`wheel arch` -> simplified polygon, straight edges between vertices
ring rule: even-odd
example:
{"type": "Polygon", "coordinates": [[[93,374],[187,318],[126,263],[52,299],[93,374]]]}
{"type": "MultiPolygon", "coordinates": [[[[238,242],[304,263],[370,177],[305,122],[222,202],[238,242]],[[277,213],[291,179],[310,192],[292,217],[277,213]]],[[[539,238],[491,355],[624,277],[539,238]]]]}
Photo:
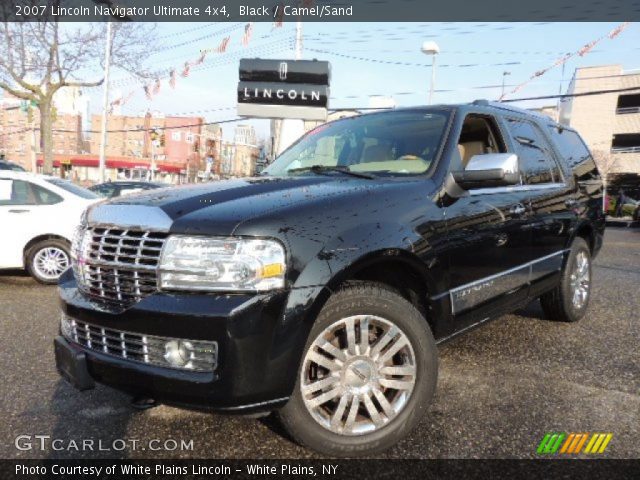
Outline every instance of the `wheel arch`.
{"type": "Polygon", "coordinates": [[[439,285],[435,278],[443,276],[434,274],[427,266],[427,264],[416,255],[404,249],[389,248],[368,253],[358,258],[347,266],[336,273],[327,284],[328,289],[332,292],[339,290],[342,286],[354,282],[371,282],[383,284],[393,289],[415,306],[425,319],[435,336],[437,330],[439,315],[436,307],[430,299],[438,293],[439,285]]]}
{"type": "Polygon", "coordinates": [[[59,240],[63,241],[69,245],[69,248],[71,244],[71,241],[65,237],[60,235],[54,234],[42,234],[33,238],[26,243],[23,249],[23,257],[22,255],[23,262],[23,266],[26,266],[27,260],[27,255],[29,251],[33,246],[42,241],[49,240],[59,240]]]}

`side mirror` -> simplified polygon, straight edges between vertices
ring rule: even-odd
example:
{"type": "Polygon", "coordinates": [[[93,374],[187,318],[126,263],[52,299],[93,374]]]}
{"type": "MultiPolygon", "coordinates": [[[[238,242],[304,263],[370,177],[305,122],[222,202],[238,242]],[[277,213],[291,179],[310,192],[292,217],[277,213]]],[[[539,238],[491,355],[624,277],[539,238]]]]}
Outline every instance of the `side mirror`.
{"type": "Polygon", "coordinates": [[[474,155],[469,161],[465,170],[452,172],[453,177],[457,185],[465,190],[498,187],[519,184],[518,158],[516,154],[502,153],[496,153],[494,154],[488,154],[474,155]]]}

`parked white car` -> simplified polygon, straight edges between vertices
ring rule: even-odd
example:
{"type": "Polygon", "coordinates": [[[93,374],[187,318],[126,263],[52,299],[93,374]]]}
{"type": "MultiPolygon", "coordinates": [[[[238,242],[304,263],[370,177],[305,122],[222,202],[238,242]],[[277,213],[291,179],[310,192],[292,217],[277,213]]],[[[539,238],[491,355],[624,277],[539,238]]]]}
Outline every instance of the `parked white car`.
{"type": "Polygon", "coordinates": [[[13,171],[0,171],[0,269],[24,268],[39,282],[49,284],[56,283],[59,277],[70,265],[70,244],[83,211],[87,206],[100,200],[98,196],[92,192],[60,178],[13,171]]]}

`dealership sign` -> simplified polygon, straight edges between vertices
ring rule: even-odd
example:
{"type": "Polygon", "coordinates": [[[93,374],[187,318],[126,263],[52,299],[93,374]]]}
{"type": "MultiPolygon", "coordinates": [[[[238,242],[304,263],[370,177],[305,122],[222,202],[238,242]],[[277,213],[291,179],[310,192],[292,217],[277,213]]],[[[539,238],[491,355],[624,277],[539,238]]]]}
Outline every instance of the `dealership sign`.
{"type": "Polygon", "coordinates": [[[244,116],[270,118],[291,118],[309,120],[326,120],[329,96],[330,66],[327,61],[242,59],[240,63],[240,79],[237,90],[238,104],[238,114],[244,116]]]}

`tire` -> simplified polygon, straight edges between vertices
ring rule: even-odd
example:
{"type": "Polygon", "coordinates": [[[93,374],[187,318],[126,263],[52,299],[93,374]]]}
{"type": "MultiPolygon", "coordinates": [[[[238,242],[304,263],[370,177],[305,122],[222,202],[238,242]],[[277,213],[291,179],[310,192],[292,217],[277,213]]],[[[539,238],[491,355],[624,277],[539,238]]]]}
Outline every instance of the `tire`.
{"type": "Polygon", "coordinates": [[[542,308],[547,318],[551,320],[566,322],[577,322],[586,314],[591,294],[591,288],[592,270],[590,250],[584,238],[576,237],[573,242],[566,262],[561,274],[560,285],[540,297],[542,308]],[[576,293],[576,288],[580,288],[580,293],[576,293]]]}
{"type": "Polygon", "coordinates": [[[298,374],[294,392],[289,402],[277,413],[283,426],[297,442],[323,454],[336,457],[349,457],[374,454],[387,449],[403,438],[418,424],[434,394],[437,385],[438,361],[436,344],[426,320],[412,304],[390,288],[379,284],[363,282],[348,286],[332,295],[321,311],[310,333],[298,374]],[[321,397],[330,397],[338,390],[338,395],[314,408],[313,401],[321,397]],[[332,383],[323,390],[308,385],[320,381],[332,383]],[[365,325],[369,333],[365,349],[360,333],[365,325]],[[323,351],[319,347],[318,338],[333,340],[333,347],[323,340],[323,351]],[[332,370],[316,362],[319,356],[324,358],[322,363],[338,369],[332,370]],[[352,341],[348,342],[347,330],[353,332],[352,341]],[[332,424],[331,418],[337,417],[340,411],[339,422],[332,424]],[[345,360],[340,367],[339,357],[345,360]],[[369,414],[370,408],[378,414],[369,414]],[[325,352],[332,350],[333,355],[325,352]]]}
{"type": "Polygon", "coordinates": [[[70,248],[69,243],[61,239],[48,239],[36,243],[27,250],[25,257],[26,270],[37,281],[44,284],[56,284],[60,276],[70,265],[70,248]]]}

